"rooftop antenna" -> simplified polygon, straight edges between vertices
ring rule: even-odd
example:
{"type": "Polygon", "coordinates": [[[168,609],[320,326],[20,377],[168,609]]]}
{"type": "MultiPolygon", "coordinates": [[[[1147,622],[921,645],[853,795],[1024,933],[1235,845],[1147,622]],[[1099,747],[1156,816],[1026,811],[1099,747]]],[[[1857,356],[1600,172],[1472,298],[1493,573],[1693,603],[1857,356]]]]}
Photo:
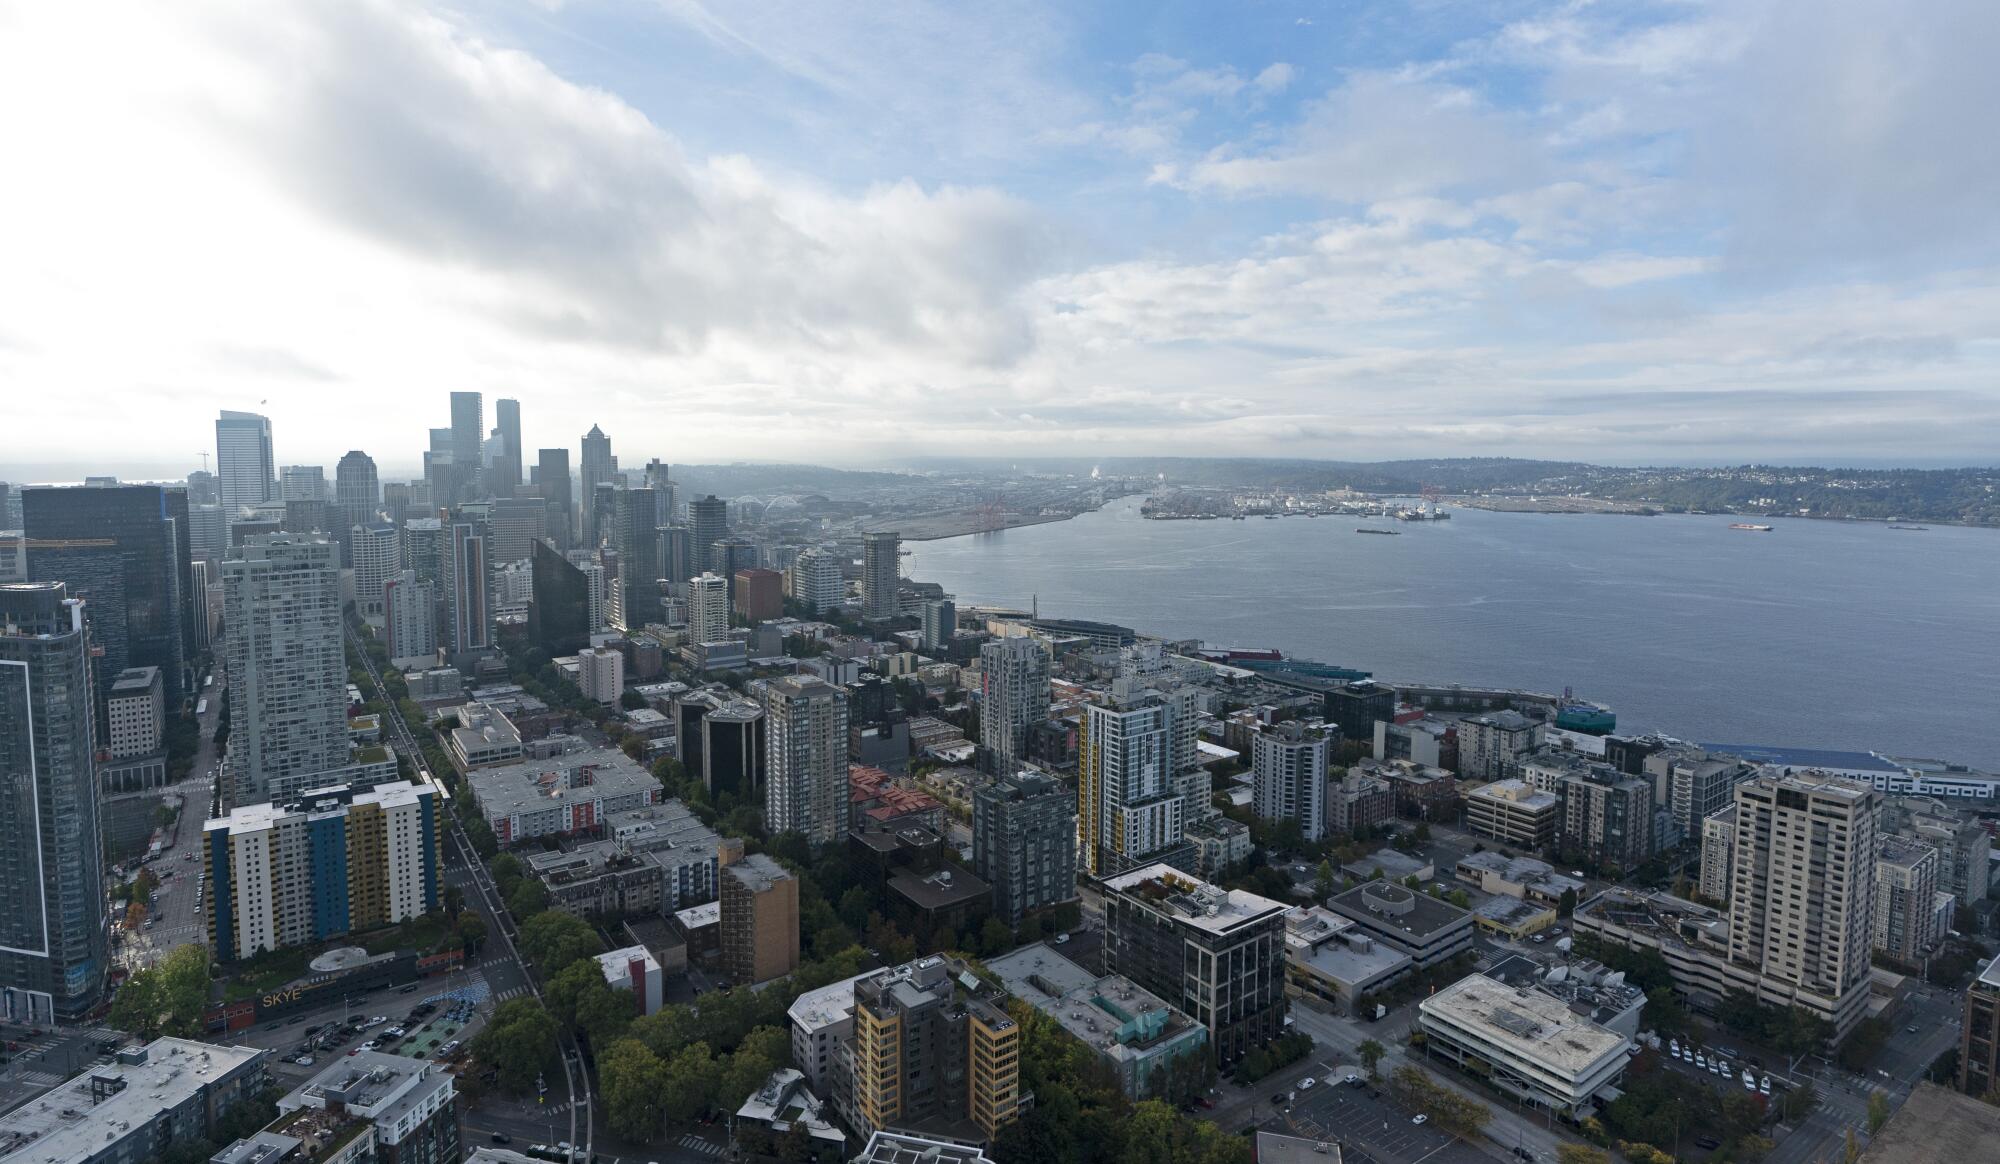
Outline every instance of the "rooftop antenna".
{"type": "Polygon", "coordinates": [[[208,472],[208,462],[209,454],[204,451],[199,454],[203,462],[202,468],[204,473],[208,472]]]}
{"type": "Polygon", "coordinates": [[[1031,618],[1038,619],[1038,594],[1031,595],[1031,618]]]}

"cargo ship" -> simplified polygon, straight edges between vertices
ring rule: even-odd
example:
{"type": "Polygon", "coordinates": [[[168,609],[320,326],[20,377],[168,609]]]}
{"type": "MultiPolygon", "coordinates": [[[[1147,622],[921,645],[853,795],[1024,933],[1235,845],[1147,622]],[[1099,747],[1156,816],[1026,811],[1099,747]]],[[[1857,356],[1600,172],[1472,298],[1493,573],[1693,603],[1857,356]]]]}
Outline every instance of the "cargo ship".
{"type": "Polygon", "coordinates": [[[1728,528],[1734,530],[1761,532],[1772,532],[1773,526],[1766,524],[1744,523],[1732,523],[1728,528]]]}
{"type": "Polygon", "coordinates": [[[1365,534],[1373,534],[1391,536],[1400,536],[1401,531],[1397,530],[1365,527],[1357,527],[1355,532],[1365,534]]]}

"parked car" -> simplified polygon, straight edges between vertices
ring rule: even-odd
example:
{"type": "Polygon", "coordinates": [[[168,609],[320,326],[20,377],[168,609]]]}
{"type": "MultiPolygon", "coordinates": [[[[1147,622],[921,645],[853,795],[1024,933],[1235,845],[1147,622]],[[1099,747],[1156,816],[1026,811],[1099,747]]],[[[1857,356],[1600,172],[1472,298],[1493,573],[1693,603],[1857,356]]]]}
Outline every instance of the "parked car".
{"type": "Polygon", "coordinates": [[[511,1138],[499,1132],[491,1133],[490,1140],[493,1144],[500,1145],[507,1145],[511,1143],[511,1138]]]}
{"type": "Polygon", "coordinates": [[[1308,1090],[1316,1086],[1318,1082],[1317,1078],[1312,1076],[1307,1076],[1299,1081],[1297,1085],[1299,1090],[1308,1090]]]}
{"type": "Polygon", "coordinates": [[[1411,1120],[1412,1124],[1421,1125],[1427,1123],[1428,1118],[1426,1114],[1422,1113],[1417,1113],[1411,1120]]]}

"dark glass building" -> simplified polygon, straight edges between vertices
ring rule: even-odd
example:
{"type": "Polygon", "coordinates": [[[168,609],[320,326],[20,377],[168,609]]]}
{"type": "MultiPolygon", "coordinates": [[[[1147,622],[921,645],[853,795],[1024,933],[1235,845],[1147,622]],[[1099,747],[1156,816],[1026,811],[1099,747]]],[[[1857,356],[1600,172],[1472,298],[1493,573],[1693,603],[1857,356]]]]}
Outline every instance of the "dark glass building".
{"type": "Polygon", "coordinates": [[[588,575],[574,565],[546,538],[533,542],[531,557],[532,601],[529,612],[529,634],[536,645],[551,656],[573,654],[589,646],[591,627],[591,581],[588,575]]]}
{"type": "Polygon", "coordinates": [[[100,705],[112,679],[127,667],[154,666],[161,670],[169,709],[178,709],[187,689],[192,638],[192,547],[185,490],[152,485],[31,488],[23,494],[24,533],[31,542],[28,573],[33,581],[68,582],[73,596],[88,600],[93,640],[106,654],[99,668],[100,705]],[[107,550],[116,558],[115,568],[103,559],[107,550]]]}
{"type": "Polygon", "coordinates": [[[712,548],[714,544],[728,536],[727,503],[715,496],[711,495],[692,501],[689,505],[689,522],[691,533],[693,563],[690,576],[716,569],[712,548]]]}
{"type": "Polygon", "coordinates": [[[0,585],[0,894],[9,906],[0,912],[0,1013],[15,1023],[78,1022],[100,999],[108,967],[97,784],[93,765],[96,739],[86,603],[71,597],[61,582],[0,585]]]}

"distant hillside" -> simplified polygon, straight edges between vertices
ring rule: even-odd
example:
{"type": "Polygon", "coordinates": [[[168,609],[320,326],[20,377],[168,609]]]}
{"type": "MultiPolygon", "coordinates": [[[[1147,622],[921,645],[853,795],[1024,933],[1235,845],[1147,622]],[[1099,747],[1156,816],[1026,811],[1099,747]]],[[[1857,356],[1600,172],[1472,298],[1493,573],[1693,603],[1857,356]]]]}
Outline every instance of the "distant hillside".
{"type": "Polygon", "coordinates": [[[675,463],[671,470],[674,481],[695,496],[711,493],[726,498],[754,495],[817,493],[839,496],[890,486],[904,486],[921,483],[921,479],[905,472],[853,471],[811,465],[769,464],[686,465],[675,463]]]}

